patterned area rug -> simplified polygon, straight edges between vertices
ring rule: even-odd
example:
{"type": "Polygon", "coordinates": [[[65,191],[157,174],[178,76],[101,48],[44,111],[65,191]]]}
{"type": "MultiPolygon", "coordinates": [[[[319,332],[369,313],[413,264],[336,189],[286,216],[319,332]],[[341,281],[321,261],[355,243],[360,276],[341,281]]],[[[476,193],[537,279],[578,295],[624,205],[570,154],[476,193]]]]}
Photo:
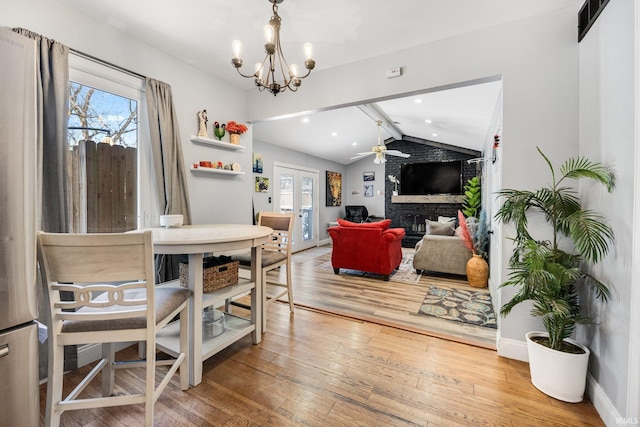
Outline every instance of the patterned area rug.
{"type": "Polygon", "coordinates": [[[474,291],[463,289],[431,285],[417,314],[427,315],[449,320],[453,320],[466,323],[492,328],[496,328],[496,320],[489,291],[474,291]]]}
{"type": "MultiPolygon", "coordinates": [[[[414,250],[403,248],[403,258],[398,270],[394,270],[391,274],[389,280],[393,281],[412,282],[414,283],[420,281],[421,274],[416,273],[415,269],[413,269],[413,256],[414,250]]],[[[340,274],[352,275],[381,278],[381,275],[354,270],[340,268],[340,274]]],[[[330,260],[318,266],[317,268],[334,272],[330,260]]]]}

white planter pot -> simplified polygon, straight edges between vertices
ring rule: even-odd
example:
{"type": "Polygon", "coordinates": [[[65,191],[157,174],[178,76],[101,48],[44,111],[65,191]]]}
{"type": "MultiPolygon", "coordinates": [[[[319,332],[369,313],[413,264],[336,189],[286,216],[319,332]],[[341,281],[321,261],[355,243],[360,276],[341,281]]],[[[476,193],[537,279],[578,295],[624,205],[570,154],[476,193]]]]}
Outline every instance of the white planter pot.
{"type": "Polygon", "coordinates": [[[526,337],[529,359],[531,379],[534,386],[544,393],[559,400],[572,403],[582,402],[585,389],[590,351],[584,346],[570,339],[565,340],[583,349],[585,354],[574,354],[557,351],[532,341],[531,337],[541,336],[548,337],[547,332],[528,332],[526,337]]]}

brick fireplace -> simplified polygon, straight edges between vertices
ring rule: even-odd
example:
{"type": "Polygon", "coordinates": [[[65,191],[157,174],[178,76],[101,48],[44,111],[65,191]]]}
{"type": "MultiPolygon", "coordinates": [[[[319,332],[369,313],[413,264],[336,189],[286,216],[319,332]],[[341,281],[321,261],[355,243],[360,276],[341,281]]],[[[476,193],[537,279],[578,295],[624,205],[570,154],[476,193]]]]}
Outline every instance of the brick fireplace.
{"type": "Polygon", "coordinates": [[[394,156],[387,156],[385,166],[385,217],[392,220],[391,227],[404,227],[406,235],[402,243],[403,247],[413,247],[421,239],[425,232],[425,220],[437,220],[439,216],[455,217],[462,204],[462,196],[452,195],[417,196],[392,196],[394,185],[387,178],[389,174],[400,178],[400,168],[401,164],[463,160],[462,176],[464,185],[471,178],[480,174],[480,163],[468,163],[464,161],[482,156],[480,152],[419,139],[411,137],[411,140],[394,141],[388,144],[387,148],[401,151],[411,155],[408,159],[394,156]]]}

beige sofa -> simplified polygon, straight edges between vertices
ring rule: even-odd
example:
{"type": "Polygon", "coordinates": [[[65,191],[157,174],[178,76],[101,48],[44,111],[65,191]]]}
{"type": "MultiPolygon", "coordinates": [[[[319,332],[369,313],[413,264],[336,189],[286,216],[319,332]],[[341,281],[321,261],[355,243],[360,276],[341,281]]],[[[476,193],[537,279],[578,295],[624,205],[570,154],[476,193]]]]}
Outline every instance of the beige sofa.
{"type": "Polygon", "coordinates": [[[466,275],[466,266],[467,262],[472,256],[471,251],[465,247],[462,239],[456,235],[444,235],[426,234],[415,246],[415,252],[413,260],[413,268],[419,271],[429,271],[461,275],[466,275]]]}

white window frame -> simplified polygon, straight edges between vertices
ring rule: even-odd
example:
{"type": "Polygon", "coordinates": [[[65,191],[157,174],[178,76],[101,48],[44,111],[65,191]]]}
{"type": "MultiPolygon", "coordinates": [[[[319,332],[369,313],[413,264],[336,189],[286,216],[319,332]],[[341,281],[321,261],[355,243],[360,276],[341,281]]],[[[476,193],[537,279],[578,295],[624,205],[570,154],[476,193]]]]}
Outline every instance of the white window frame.
{"type": "Polygon", "coordinates": [[[137,127],[138,131],[137,164],[138,170],[137,177],[138,181],[137,186],[137,228],[145,228],[159,225],[159,216],[157,192],[155,188],[154,170],[147,117],[145,87],[144,79],[113,67],[71,52],[69,58],[69,80],[138,101],[137,127]]]}

